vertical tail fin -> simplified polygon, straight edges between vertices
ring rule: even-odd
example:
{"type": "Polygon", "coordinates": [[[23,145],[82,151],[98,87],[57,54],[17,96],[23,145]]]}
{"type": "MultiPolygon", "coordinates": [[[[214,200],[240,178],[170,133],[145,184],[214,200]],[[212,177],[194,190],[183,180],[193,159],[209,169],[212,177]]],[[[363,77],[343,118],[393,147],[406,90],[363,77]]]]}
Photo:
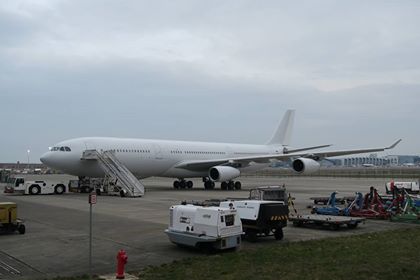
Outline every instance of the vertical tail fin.
{"type": "Polygon", "coordinates": [[[291,136],[293,128],[295,110],[287,110],[280,124],[270,140],[265,144],[270,145],[281,145],[286,146],[290,145],[291,136]]]}

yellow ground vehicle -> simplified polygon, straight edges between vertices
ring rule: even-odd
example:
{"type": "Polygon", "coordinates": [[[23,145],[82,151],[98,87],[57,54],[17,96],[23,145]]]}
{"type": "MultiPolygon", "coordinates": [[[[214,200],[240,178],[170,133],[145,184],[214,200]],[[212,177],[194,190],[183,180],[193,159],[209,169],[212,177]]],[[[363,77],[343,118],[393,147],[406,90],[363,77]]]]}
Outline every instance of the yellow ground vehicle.
{"type": "Polygon", "coordinates": [[[17,219],[17,204],[12,202],[0,202],[0,232],[6,232],[8,233],[17,231],[21,234],[24,234],[26,230],[22,220],[17,219]]]}

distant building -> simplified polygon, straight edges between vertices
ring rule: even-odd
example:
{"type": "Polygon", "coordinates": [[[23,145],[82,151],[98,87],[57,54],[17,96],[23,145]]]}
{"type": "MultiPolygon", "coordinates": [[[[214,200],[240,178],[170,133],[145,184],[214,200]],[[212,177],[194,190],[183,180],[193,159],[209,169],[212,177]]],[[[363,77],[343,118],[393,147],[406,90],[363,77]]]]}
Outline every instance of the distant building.
{"type": "Polygon", "coordinates": [[[341,165],[346,167],[357,166],[369,165],[378,166],[385,166],[390,164],[390,162],[388,158],[384,157],[378,157],[377,154],[371,154],[371,155],[363,157],[362,156],[356,157],[341,158],[341,165]]]}
{"type": "Polygon", "coordinates": [[[356,166],[370,165],[377,166],[394,166],[411,165],[415,165],[420,163],[420,157],[411,155],[390,155],[382,157],[378,157],[377,154],[372,154],[366,157],[348,157],[340,159],[341,162],[337,165],[347,166],[345,167],[356,166]]]}

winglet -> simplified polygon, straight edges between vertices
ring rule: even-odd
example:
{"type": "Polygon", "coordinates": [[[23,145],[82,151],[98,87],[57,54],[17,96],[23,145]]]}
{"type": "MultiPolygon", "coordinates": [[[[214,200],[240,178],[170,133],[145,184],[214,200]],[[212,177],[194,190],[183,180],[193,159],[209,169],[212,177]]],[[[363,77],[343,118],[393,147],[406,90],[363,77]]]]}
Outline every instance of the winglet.
{"type": "Polygon", "coordinates": [[[384,149],[388,150],[386,149],[392,149],[396,147],[402,140],[403,139],[400,139],[398,140],[390,146],[384,149]]]}

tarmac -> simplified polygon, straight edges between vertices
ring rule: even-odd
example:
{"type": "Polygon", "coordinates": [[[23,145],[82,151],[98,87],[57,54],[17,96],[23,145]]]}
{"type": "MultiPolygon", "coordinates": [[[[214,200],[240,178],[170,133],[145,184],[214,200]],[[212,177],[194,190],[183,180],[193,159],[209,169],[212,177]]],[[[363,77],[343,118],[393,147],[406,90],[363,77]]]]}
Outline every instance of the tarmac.
{"type": "MultiPolygon", "coordinates": [[[[304,214],[309,213],[308,205],[312,204],[309,198],[315,196],[327,196],[333,191],[338,191],[340,196],[352,196],[357,191],[368,192],[370,186],[376,186],[380,192],[384,192],[385,179],[316,178],[310,177],[241,177],[242,190],[238,191],[204,190],[201,180],[193,180],[194,188],[190,190],[173,190],[172,185],[173,180],[164,178],[150,178],[141,181],[146,187],[146,195],[141,198],[125,198],[110,196],[98,196],[97,203],[93,207],[93,253],[92,272],[97,275],[112,274],[116,269],[116,256],[119,249],[124,249],[128,256],[127,271],[137,271],[147,266],[167,263],[187,257],[202,255],[200,251],[178,247],[170,242],[164,233],[169,221],[169,207],[184,200],[192,200],[219,199],[229,197],[247,197],[251,188],[258,186],[284,184],[295,199],[295,205],[298,212],[304,214]]],[[[0,279],[31,279],[88,274],[89,214],[88,194],[72,193],[60,195],[40,195],[36,196],[4,194],[2,184],[0,190],[0,201],[10,201],[18,203],[18,216],[25,221],[26,231],[24,235],[16,234],[0,235],[0,279]]],[[[247,250],[280,242],[284,243],[305,240],[343,236],[418,226],[377,220],[370,220],[355,229],[344,228],[337,231],[294,227],[290,223],[284,231],[284,239],[278,242],[272,237],[261,238],[257,243],[242,242],[242,250],[247,250]]],[[[66,181],[72,177],[64,175],[41,175],[36,178],[66,181]]]]}

